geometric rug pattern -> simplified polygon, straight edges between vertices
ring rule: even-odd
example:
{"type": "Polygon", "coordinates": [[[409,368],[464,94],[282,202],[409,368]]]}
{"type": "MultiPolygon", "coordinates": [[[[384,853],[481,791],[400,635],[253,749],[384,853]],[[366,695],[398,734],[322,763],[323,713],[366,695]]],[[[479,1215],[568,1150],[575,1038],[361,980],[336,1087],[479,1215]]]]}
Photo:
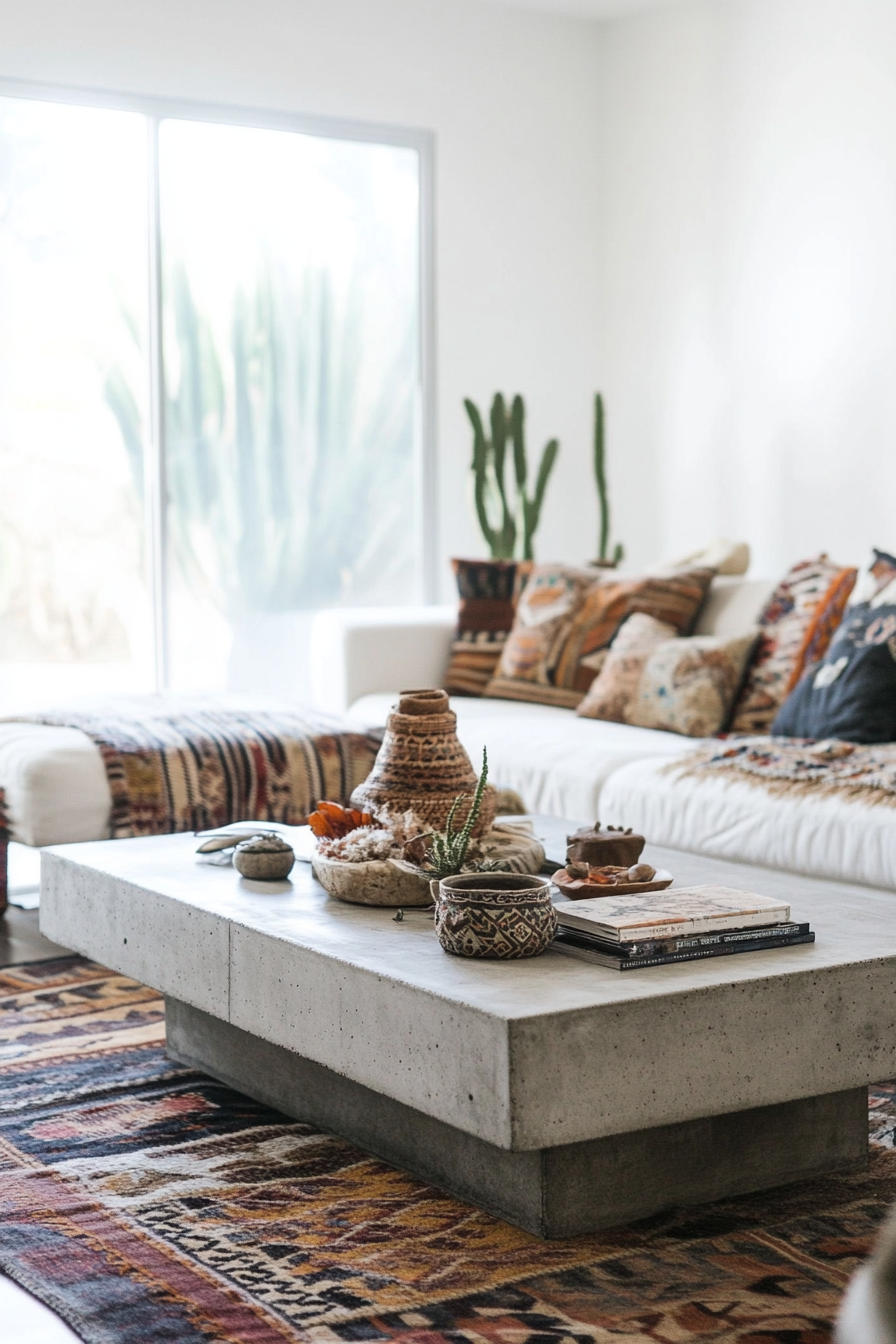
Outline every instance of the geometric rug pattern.
{"type": "Polygon", "coordinates": [[[166,1057],[163,1002],[154,991],[79,957],[0,969],[0,1268],[64,1318],[89,1344],[273,1344],[284,1341],[336,1344],[364,1341],[407,1344],[716,1344],[820,1344],[827,1340],[844,1286],[896,1197],[896,1086],[887,1083],[869,1090],[872,1159],[868,1170],[664,1214],[627,1227],[564,1241],[543,1242],[331,1136],[289,1119],[166,1057]]]}

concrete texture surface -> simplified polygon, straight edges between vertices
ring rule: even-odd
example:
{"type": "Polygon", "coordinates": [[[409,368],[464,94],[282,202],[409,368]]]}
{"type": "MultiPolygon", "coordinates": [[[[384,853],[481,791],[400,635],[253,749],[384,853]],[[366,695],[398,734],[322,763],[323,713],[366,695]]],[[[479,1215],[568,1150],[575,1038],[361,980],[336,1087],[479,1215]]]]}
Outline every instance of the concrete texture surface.
{"type": "Polygon", "coordinates": [[[862,1168],[867,1162],[867,1090],[861,1087],[838,1093],[544,1149],[519,1152],[497,1147],[351,1080],[304,1057],[168,997],[166,1009],[169,1054],[181,1062],[205,1070],[239,1090],[296,1118],[334,1132],[375,1154],[541,1237],[573,1236],[642,1218],[676,1205],[699,1203],[808,1178],[825,1171],[862,1168]]]}
{"type": "Polygon", "coordinates": [[[819,934],[817,944],[621,974],[550,953],[528,962],[468,962],[442,953],[426,912],[409,910],[398,924],[391,911],[344,905],[327,897],[305,864],[297,864],[289,882],[249,883],[231,869],[197,863],[191,835],[58,846],[44,853],[41,928],[50,936],[201,1010],[496,1147],[518,1151],[544,1149],[854,1089],[896,1073],[896,929],[893,895],[654,849],[649,860],[671,870],[680,884],[707,880],[791,897],[794,918],[809,918],[819,934]]]}

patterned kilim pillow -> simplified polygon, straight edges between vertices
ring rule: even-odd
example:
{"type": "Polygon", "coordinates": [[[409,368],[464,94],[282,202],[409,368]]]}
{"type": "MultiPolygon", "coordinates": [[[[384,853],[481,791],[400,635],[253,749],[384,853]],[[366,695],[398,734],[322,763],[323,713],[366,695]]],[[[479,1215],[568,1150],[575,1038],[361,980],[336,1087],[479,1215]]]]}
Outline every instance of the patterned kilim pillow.
{"type": "Polygon", "coordinates": [[[769,732],[773,719],[805,667],[823,657],[838,626],[856,579],[857,569],[838,565],[822,554],[814,558],[794,565],[778,585],[760,619],[760,643],[730,724],[730,732],[756,735],[769,732]]]}
{"type": "Polygon", "coordinates": [[[850,604],[823,660],[810,665],[774,720],[772,731],[775,735],[821,739],[829,738],[858,743],[887,743],[896,741],[896,559],[886,553],[875,550],[873,564],[859,584],[858,600],[850,604]]]}
{"type": "Polygon", "coordinates": [[[672,626],[681,634],[690,629],[706,596],[714,571],[700,568],[666,576],[654,575],[595,579],[593,573],[556,565],[536,567],[520,602],[516,620],[494,678],[485,691],[488,696],[521,699],[575,708],[581,701],[601,667],[618,629],[627,616],[639,611],[672,626]]]}
{"type": "Polygon", "coordinates": [[[675,732],[694,737],[710,737],[721,731],[727,722],[749,658],[759,636],[755,629],[741,635],[728,637],[702,636],[669,640],[647,656],[636,694],[628,706],[625,722],[638,726],[675,732]]]}
{"type": "Polygon", "coordinates": [[[673,626],[643,613],[635,613],[625,620],[614,638],[602,667],[576,711],[579,716],[624,723],[629,706],[637,691],[646,661],[653,650],[676,636],[677,632],[673,626]]]}
{"type": "Polygon", "coordinates": [[[715,571],[707,566],[682,571],[605,580],[588,592],[573,622],[558,659],[555,677],[556,684],[569,687],[581,695],[588,690],[603,664],[610,646],[623,621],[633,613],[642,613],[671,626],[678,635],[689,633],[707,594],[715,571]]]}
{"type": "Polygon", "coordinates": [[[452,694],[481,696],[495,672],[504,644],[513,624],[515,608],[519,593],[532,569],[532,561],[452,559],[452,563],[459,591],[458,624],[443,688],[452,694]]]}
{"type": "Polygon", "coordinates": [[[559,655],[586,594],[596,584],[594,572],[556,563],[535,565],[519,600],[512,630],[504,646],[495,676],[486,687],[485,696],[526,700],[574,708],[582,695],[556,685],[553,674],[559,655]]]}

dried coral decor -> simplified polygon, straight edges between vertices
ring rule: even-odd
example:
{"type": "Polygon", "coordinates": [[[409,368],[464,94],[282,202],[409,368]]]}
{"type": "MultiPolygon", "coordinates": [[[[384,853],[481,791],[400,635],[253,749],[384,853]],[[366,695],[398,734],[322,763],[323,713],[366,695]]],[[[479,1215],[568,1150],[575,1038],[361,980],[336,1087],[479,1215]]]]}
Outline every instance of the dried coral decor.
{"type": "MultiPolygon", "coordinates": [[[[450,710],[447,692],[435,689],[401,691],[398,708],[389,715],[384,739],[370,775],[351,795],[352,806],[377,814],[387,807],[392,813],[410,811],[436,829],[443,830],[452,806],[459,794],[469,795],[469,803],[461,805],[455,819],[459,825],[465,820],[476,790],[477,775],[456,733],[456,715],[450,710]]],[[[491,829],[496,809],[495,790],[487,785],[473,832],[473,836],[482,836],[491,829]]]]}

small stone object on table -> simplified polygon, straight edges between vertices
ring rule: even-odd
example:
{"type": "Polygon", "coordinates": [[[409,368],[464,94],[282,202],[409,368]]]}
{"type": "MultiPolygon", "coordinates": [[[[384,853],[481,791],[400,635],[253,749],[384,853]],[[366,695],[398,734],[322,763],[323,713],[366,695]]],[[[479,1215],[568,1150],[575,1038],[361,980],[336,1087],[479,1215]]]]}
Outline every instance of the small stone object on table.
{"type": "Polygon", "coordinates": [[[429,880],[423,872],[407,861],[393,858],[355,862],[326,857],[318,852],[312,856],[312,871],[329,895],[352,904],[385,907],[425,907],[432,903],[429,880]]]}
{"type": "Polygon", "coordinates": [[[295,863],[295,854],[291,846],[280,837],[272,833],[262,833],[236,844],[232,863],[243,878],[260,881],[283,881],[290,873],[295,863]]]}

